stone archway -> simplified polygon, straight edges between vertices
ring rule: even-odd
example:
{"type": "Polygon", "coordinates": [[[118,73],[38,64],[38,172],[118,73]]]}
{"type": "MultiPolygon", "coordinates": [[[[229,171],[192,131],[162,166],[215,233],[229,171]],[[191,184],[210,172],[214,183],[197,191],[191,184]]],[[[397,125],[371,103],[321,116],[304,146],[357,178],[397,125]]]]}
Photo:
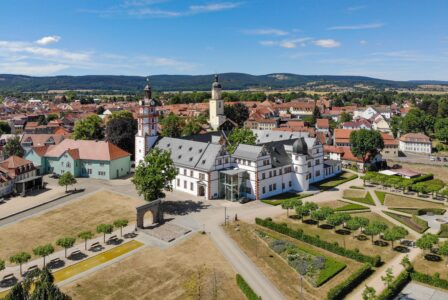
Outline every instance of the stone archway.
{"type": "Polygon", "coordinates": [[[144,218],[145,214],[149,211],[151,211],[153,218],[153,223],[157,223],[161,224],[164,223],[162,200],[159,199],[151,202],[147,204],[140,206],[136,208],[137,214],[137,227],[143,229],[144,227],[144,218]]]}

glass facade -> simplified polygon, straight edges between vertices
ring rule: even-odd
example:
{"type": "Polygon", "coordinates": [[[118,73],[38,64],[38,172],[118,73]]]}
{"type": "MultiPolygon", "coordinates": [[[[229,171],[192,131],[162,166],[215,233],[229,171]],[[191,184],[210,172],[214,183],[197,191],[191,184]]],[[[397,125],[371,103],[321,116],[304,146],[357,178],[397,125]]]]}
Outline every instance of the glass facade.
{"type": "Polygon", "coordinates": [[[246,197],[248,192],[250,193],[250,187],[248,188],[246,183],[249,178],[249,174],[243,170],[232,169],[234,170],[227,170],[219,172],[219,198],[224,199],[231,201],[238,201],[241,197],[246,197]]]}

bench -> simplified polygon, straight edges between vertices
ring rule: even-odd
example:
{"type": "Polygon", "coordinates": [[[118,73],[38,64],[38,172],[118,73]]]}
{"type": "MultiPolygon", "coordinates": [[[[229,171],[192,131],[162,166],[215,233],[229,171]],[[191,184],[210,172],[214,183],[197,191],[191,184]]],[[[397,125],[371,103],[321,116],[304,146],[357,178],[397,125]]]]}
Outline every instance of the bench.
{"type": "Polygon", "coordinates": [[[10,280],[16,277],[14,275],[13,273],[9,274],[8,274],[3,277],[2,281],[5,281],[10,280]]]}
{"type": "Polygon", "coordinates": [[[50,262],[50,264],[58,263],[60,260],[61,262],[60,258],[54,258],[56,259],[52,259],[50,262]]]}
{"type": "Polygon", "coordinates": [[[81,251],[79,250],[75,250],[77,251],[73,251],[70,256],[75,256],[81,254],[81,251]]]}
{"type": "Polygon", "coordinates": [[[27,271],[29,272],[34,270],[38,269],[38,266],[36,265],[32,265],[34,266],[29,267],[27,271]]]}
{"type": "Polygon", "coordinates": [[[115,240],[118,238],[116,237],[118,236],[115,235],[111,236],[108,240],[110,241],[115,240]]]}
{"type": "Polygon", "coordinates": [[[96,243],[91,244],[90,248],[94,248],[100,246],[100,243],[98,242],[94,242],[96,243]]]}

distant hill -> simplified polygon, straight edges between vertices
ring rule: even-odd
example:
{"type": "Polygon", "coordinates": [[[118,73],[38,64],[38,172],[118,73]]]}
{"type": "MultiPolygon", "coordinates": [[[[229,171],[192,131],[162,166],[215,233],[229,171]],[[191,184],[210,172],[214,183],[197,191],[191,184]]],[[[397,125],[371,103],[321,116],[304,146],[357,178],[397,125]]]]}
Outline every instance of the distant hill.
{"type": "MultiPolygon", "coordinates": [[[[374,88],[414,88],[426,81],[394,81],[358,76],[303,75],[280,73],[261,75],[253,75],[241,73],[225,73],[220,75],[220,80],[224,88],[230,90],[238,90],[255,88],[280,89],[310,86],[332,85],[342,87],[353,87],[357,85],[365,85],[374,88]]],[[[105,90],[128,91],[140,91],[145,84],[145,77],[135,76],[98,75],[76,76],[64,76],[36,77],[20,75],[0,74],[0,91],[7,91],[30,92],[54,90],[105,90]]],[[[213,75],[153,75],[150,80],[155,91],[185,91],[208,90],[213,80],[213,75]]]]}

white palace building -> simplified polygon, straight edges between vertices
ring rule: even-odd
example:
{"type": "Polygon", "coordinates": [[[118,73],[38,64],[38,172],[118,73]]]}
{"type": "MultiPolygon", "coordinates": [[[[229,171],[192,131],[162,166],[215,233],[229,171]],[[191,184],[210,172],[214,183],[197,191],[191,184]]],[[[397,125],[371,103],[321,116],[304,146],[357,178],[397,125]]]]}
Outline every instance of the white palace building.
{"type": "Polygon", "coordinates": [[[226,135],[219,127],[226,121],[223,108],[225,103],[221,98],[221,86],[216,75],[212,88],[212,98],[209,111],[211,127],[216,131],[205,134],[177,138],[163,137],[158,137],[156,131],[158,118],[154,102],[151,98],[151,88],[148,84],[145,88],[145,99],[141,101],[136,139],[136,163],[138,164],[152,147],[157,147],[171,152],[171,157],[177,169],[177,176],[173,183],[174,189],[197,196],[202,196],[207,199],[225,199],[238,202],[241,198],[256,199],[263,199],[286,192],[299,192],[308,190],[310,184],[323,180],[341,173],[342,169],[340,161],[324,160],[323,146],[318,139],[308,137],[308,133],[298,132],[280,132],[264,130],[253,130],[257,137],[257,145],[240,144],[232,155],[228,152],[225,145],[226,135]]]}

